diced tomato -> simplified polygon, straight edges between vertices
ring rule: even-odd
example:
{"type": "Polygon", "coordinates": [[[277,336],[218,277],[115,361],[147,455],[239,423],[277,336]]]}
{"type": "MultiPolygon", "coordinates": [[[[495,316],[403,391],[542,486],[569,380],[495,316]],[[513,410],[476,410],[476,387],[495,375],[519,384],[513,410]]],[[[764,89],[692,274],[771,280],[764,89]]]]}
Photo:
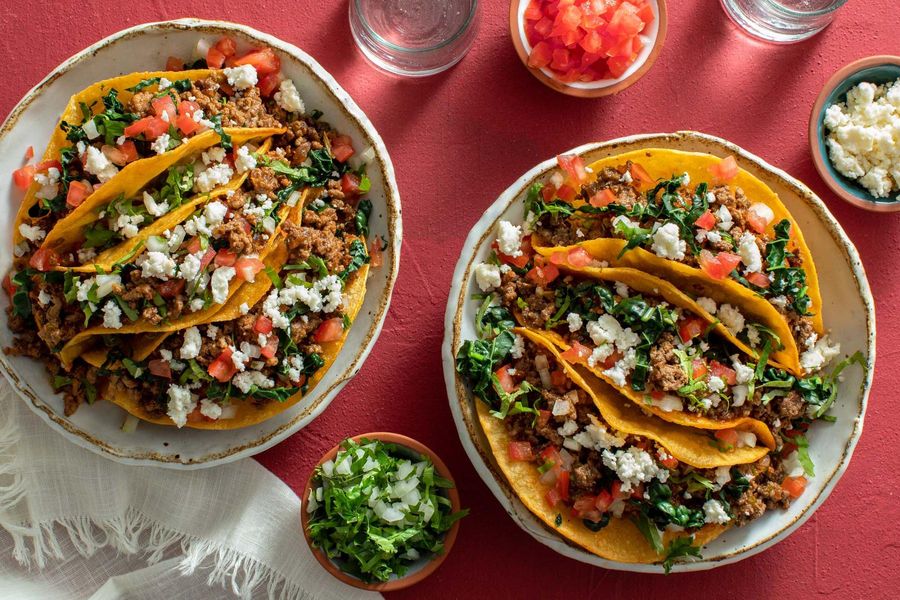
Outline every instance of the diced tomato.
{"type": "Polygon", "coordinates": [[[505,393],[513,393],[517,388],[512,376],[509,372],[509,365],[503,365],[494,372],[497,377],[501,388],[505,393]]]}
{"type": "Polygon", "coordinates": [[[167,60],[165,67],[165,71],[182,71],[185,69],[185,65],[184,61],[176,57],[170,56],[167,60]]]}
{"type": "Polygon", "coordinates": [[[588,175],[581,157],[576,155],[558,155],[557,160],[559,165],[567,175],[569,180],[578,184],[584,183],[588,179],[588,175]]]}
{"type": "Polygon", "coordinates": [[[746,215],[748,224],[753,231],[760,234],[765,233],[767,227],[769,223],[766,218],[751,209],[747,211],[746,215]]]}
{"type": "Polygon", "coordinates": [[[587,360],[587,358],[591,356],[592,350],[588,347],[582,344],[577,341],[573,340],[569,349],[560,354],[562,359],[571,362],[583,362],[587,360]]]}
{"type": "Polygon", "coordinates": [[[781,485],[784,490],[794,499],[799,498],[803,493],[807,484],[806,478],[802,476],[797,477],[785,477],[781,485]]]}
{"type": "Polygon", "coordinates": [[[212,262],[216,255],[216,251],[209,247],[200,261],[200,267],[202,271],[204,269],[212,262]]]}
{"type": "Polygon", "coordinates": [[[61,172],[62,166],[59,160],[52,159],[39,162],[35,167],[35,172],[45,172],[52,168],[54,168],[61,172]]]}
{"type": "Polygon", "coordinates": [[[514,441],[509,441],[508,448],[508,455],[510,460],[515,461],[520,461],[531,462],[535,457],[533,447],[528,441],[514,441]]]}
{"type": "Polygon", "coordinates": [[[380,268],[383,264],[383,243],[380,236],[375,236],[371,241],[369,247],[369,256],[370,260],[369,264],[371,268],[380,268]]]}
{"type": "Polygon", "coordinates": [[[660,463],[668,469],[674,469],[678,467],[679,461],[675,458],[671,456],[667,456],[666,458],[660,459],[660,463]]]}
{"type": "Polygon", "coordinates": [[[8,297],[11,298],[14,294],[17,286],[13,283],[11,277],[8,272],[4,277],[2,281],[2,285],[8,297]]]}
{"type": "Polygon", "coordinates": [[[623,76],[629,67],[633,63],[632,59],[624,57],[613,56],[607,60],[607,64],[611,77],[617,79],[623,76]]]}
{"type": "Polygon", "coordinates": [[[716,224],[716,218],[710,210],[707,210],[699,217],[695,220],[694,225],[699,228],[703,229],[707,231],[711,230],[716,224]]]}
{"type": "Polygon", "coordinates": [[[786,458],[792,453],[797,450],[798,450],[798,446],[796,444],[789,442],[785,442],[782,447],[780,454],[781,458],[786,458]]]}
{"type": "Polygon", "coordinates": [[[568,254],[568,263],[574,267],[584,267],[590,264],[593,260],[593,258],[588,251],[581,247],[577,247],[570,250],[568,254]]]}
{"type": "Polygon", "coordinates": [[[709,367],[710,371],[713,375],[722,379],[729,385],[737,385],[737,380],[736,371],[733,369],[715,360],[711,360],[709,367]]]}
{"type": "Polygon", "coordinates": [[[216,254],[214,260],[216,265],[221,266],[233,266],[237,259],[237,254],[228,248],[221,248],[216,254]]]}
{"type": "Polygon", "coordinates": [[[714,435],[719,440],[725,444],[732,447],[736,446],[738,442],[738,434],[735,428],[728,428],[726,429],[717,430],[714,435]]]}
{"type": "Polygon", "coordinates": [[[15,186],[25,191],[29,187],[33,179],[35,172],[35,165],[26,165],[14,171],[13,172],[13,179],[15,186]]]}
{"type": "Polygon", "coordinates": [[[710,172],[717,181],[722,182],[726,182],[735,178],[739,172],[739,168],[735,159],[733,156],[728,156],[710,167],[710,172]]]}
{"type": "Polygon", "coordinates": [[[595,508],[601,512],[606,512],[609,508],[613,501],[613,496],[609,491],[605,490],[601,490],[598,494],[595,499],[595,508]]]}
{"type": "Polygon", "coordinates": [[[609,188],[603,188],[591,196],[589,201],[590,205],[599,208],[607,206],[611,203],[616,201],[617,197],[609,188]]]}
{"type": "Polygon", "coordinates": [[[138,120],[124,129],[124,136],[133,138],[143,134],[146,140],[154,140],[162,134],[167,132],[170,124],[158,117],[153,116],[149,116],[138,120]]]}
{"type": "Polygon", "coordinates": [[[558,491],[554,488],[549,488],[545,494],[545,498],[548,504],[552,507],[556,507],[561,501],[561,497],[558,491]]]}
{"type": "Polygon", "coordinates": [[[200,107],[199,104],[193,101],[183,100],[178,103],[177,107],[177,111],[179,115],[186,115],[192,118],[194,113],[201,108],[200,107]]]}
{"type": "Polygon", "coordinates": [[[255,258],[242,257],[235,262],[234,267],[237,272],[237,277],[242,280],[252,282],[254,281],[256,275],[266,267],[262,260],[255,258]]]}
{"type": "Polygon", "coordinates": [[[151,107],[155,115],[162,118],[165,113],[168,117],[168,119],[162,119],[173,123],[177,115],[176,114],[176,110],[175,103],[171,95],[165,93],[165,95],[155,98],[151,101],[151,107]]]}
{"type": "Polygon", "coordinates": [[[547,67],[552,59],[552,47],[544,41],[541,41],[534,46],[529,56],[528,66],[540,69],[547,67]]]}
{"type": "Polygon", "coordinates": [[[534,266],[526,275],[527,279],[536,285],[545,286],[555,280],[560,274],[559,269],[554,265],[550,263],[538,264],[538,260],[536,257],[534,266]]]}
{"type": "Polygon", "coordinates": [[[237,373],[237,368],[234,364],[232,357],[233,351],[229,348],[225,348],[216,359],[211,362],[208,367],[208,373],[218,381],[223,383],[228,381],[237,373]]]}
{"type": "Polygon", "coordinates": [[[271,48],[267,47],[260,49],[252,50],[243,56],[233,61],[233,66],[239,66],[247,64],[253,66],[256,70],[259,76],[262,76],[280,71],[280,60],[271,48]]]}
{"type": "Polygon", "coordinates": [[[550,67],[554,70],[564,72],[569,70],[573,64],[569,50],[565,48],[557,48],[552,51],[550,67]]]}
{"type": "Polygon", "coordinates": [[[193,237],[185,244],[185,248],[189,254],[195,254],[201,250],[201,241],[200,237],[193,237]]]}
{"type": "Polygon", "coordinates": [[[341,339],[343,332],[343,318],[336,317],[324,321],[313,334],[313,338],[316,343],[324,343],[333,342],[341,339]]]}
{"type": "Polygon", "coordinates": [[[653,179],[642,165],[632,162],[629,172],[633,179],[642,183],[643,184],[653,184],[654,180],[653,179]]]}
{"type": "Polygon", "coordinates": [[[160,359],[155,359],[148,362],[149,371],[156,376],[170,379],[172,376],[171,366],[165,361],[160,359]]]}
{"type": "Polygon", "coordinates": [[[563,369],[557,368],[551,372],[551,382],[554,387],[559,388],[564,388],[568,380],[567,376],[563,369]]]}
{"type": "MultiPolygon", "coordinates": [[[[692,374],[694,379],[701,379],[705,377],[708,372],[708,368],[706,363],[702,358],[697,358],[692,361],[692,374]]],[[[657,398],[658,400],[663,398],[657,398]]]]}
{"type": "Polygon", "coordinates": [[[226,57],[230,57],[236,54],[236,41],[232,38],[228,36],[223,36],[216,42],[215,47],[226,57]]]}
{"type": "Polygon", "coordinates": [[[559,495],[562,500],[569,500],[570,472],[567,470],[560,470],[557,474],[556,485],[556,489],[559,495]]]}
{"type": "Polygon", "coordinates": [[[340,135],[332,139],[331,144],[332,153],[336,160],[343,163],[347,161],[350,157],[354,155],[355,151],[353,147],[352,139],[348,136],[344,135],[340,135]]]}
{"type": "Polygon", "coordinates": [[[720,252],[715,256],[710,252],[706,250],[702,250],[699,256],[699,263],[702,270],[711,278],[717,280],[722,280],[728,277],[733,270],[740,264],[741,260],[740,256],[727,252],[720,252]]]}
{"type": "Polygon", "coordinates": [[[612,483],[610,492],[613,499],[612,501],[626,499],[629,495],[629,493],[621,491],[622,481],[617,480],[612,483]]]}
{"type": "Polygon", "coordinates": [[[543,16],[539,0],[531,0],[531,1],[526,9],[524,16],[526,20],[532,20],[532,21],[541,19],[543,16]]]}
{"type": "Polygon", "coordinates": [[[768,288],[771,284],[769,277],[763,273],[759,272],[754,272],[746,275],[746,279],[752,284],[758,287],[763,288],[768,288]]]}
{"type": "Polygon", "coordinates": [[[215,46],[211,46],[207,52],[206,61],[209,68],[218,69],[222,68],[227,57],[215,46]]]}
{"type": "Polygon", "coordinates": [[[38,248],[31,257],[29,261],[30,266],[42,272],[48,271],[59,264],[59,258],[53,250],[46,248],[38,248]]]}
{"type": "Polygon", "coordinates": [[[540,409],[538,411],[537,423],[542,426],[546,426],[549,421],[550,417],[552,416],[550,410],[540,409]]]}
{"type": "Polygon", "coordinates": [[[707,322],[701,317],[694,315],[686,315],[678,324],[678,330],[680,339],[685,343],[702,334],[707,326],[707,322]]]}
{"type": "Polygon", "coordinates": [[[576,516],[583,517],[583,515],[596,510],[596,497],[592,495],[587,494],[581,496],[573,502],[573,510],[576,516]]]}
{"type": "Polygon", "coordinates": [[[123,144],[117,146],[118,150],[124,155],[125,162],[126,164],[138,159],[138,155],[137,148],[133,140],[126,140],[123,144]]]}
{"type": "Polygon", "coordinates": [[[127,156],[124,152],[117,148],[109,145],[103,145],[102,150],[103,154],[114,164],[121,167],[127,164],[127,156]]]}
{"type": "Polygon", "coordinates": [[[279,342],[278,336],[274,335],[270,335],[267,341],[266,345],[261,347],[260,350],[261,355],[266,358],[270,358],[274,357],[277,351],[279,342]]]}
{"type": "Polygon", "coordinates": [[[574,188],[568,185],[562,185],[556,192],[556,196],[563,201],[571,203],[575,199],[577,192],[574,188]]]}
{"type": "MultiPolygon", "coordinates": [[[[632,486],[632,490],[630,493],[630,497],[634,499],[642,499],[644,492],[644,484],[640,483],[632,486]]],[[[646,450],[646,448],[643,449],[646,450]]]]}
{"type": "Polygon", "coordinates": [[[268,335],[273,329],[273,322],[269,317],[264,315],[259,315],[254,324],[253,330],[257,333],[268,335]]]}
{"type": "Polygon", "coordinates": [[[341,177],[340,183],[342,192],[347,196],[354,198],[359,195],[360,177],[354,173],[348,172],[341,177]]]}
{"type": "Polygon", "coordinates": [[[655,17],[652,6],[648,2],[639,8],[637,13],[638,17],[642,20],[645,25],[648,25],[654,21],[655,17]]]}
{"type": "Polygon", "coordinates": [[[186,282],[184,279],[168,279],[170,280],[163,281],[156,285],[156,289],[163,298],[169,299],[177,297],[185,288],[186,282]]]}
{"type": "Polygon", "coordinates": [[[31,160],[34,156],[34,150],[33,146],[28,146],[25,153],[25,157],[24,157],[26,162],[31,160]]]}
{"type": "Polygon", "coordinates": [[[266,75],[259,80],[258,85],[261,96],[266,98],[270,97],[279,89],[282,79],[279,73],[271,73],[266,75]]]}
{"type": "Polygon", "coordinates": [[[90,195],[91,191],[88,186],[82,182],[77,180],[70,181],[66,199],[66,204],[73,208],[78,206],[90,195]]]}
{"type": "Polygon", "coordinates": [[[190,115],[182,114],[175,119],[174,124],[185,136],[189,136],[198,131],[201,127],[201,125],[193,119],[190,115]]]}

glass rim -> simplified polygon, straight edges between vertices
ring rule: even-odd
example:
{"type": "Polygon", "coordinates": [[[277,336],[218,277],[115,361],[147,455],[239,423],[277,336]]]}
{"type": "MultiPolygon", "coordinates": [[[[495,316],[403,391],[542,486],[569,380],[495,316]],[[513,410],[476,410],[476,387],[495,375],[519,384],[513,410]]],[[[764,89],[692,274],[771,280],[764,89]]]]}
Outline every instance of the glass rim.
{"type": "Polygon", "coordinates": [[[834,12],[846,4],[848,0],[835,0],[831,6],[811,11],[805,11],[793,9],[785,6],[779,2],[772,0],[766,0],[775,10],[791,17],[813,17],[825,15],[834,12]]]}
{"type": "Polygon", "coordinates": [[[479,0],[472,0],[471,10],[467,16],[465,21],[462,25],[452,36],[436,45],[422,48],[410,48],[398,45],[385,39],[377,32],[372,27],[361,10],[361,2],[364,0],[352,0],[352,5],[355,9],[360,22],[365,29],[375,40],[379,44],[395,52],[410,54],[418,54],[436,51],[449,45],[457,41],[469,30],[473,23],[478,9],[479,0]]]}

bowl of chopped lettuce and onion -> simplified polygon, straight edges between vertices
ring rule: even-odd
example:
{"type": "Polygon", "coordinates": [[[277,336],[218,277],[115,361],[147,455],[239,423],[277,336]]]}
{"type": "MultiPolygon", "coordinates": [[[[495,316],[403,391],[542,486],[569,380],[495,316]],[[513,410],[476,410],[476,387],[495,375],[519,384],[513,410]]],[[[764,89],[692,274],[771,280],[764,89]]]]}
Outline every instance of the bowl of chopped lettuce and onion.
{"type": "Polygon", "coordinates": [[[359,588],[381,591],[401,589],[417,583],[436,570],[451,549],[456,537],[460,519],[469,512],[460,508],[459,496],[446,465],[430,449],[413,439],[397,434],[380,432],[360,435],[343,441],[324,456],[313,472],[303,493],[301,515],[303,530],[315,557],[330,573],[343,582],[359,588]]]}

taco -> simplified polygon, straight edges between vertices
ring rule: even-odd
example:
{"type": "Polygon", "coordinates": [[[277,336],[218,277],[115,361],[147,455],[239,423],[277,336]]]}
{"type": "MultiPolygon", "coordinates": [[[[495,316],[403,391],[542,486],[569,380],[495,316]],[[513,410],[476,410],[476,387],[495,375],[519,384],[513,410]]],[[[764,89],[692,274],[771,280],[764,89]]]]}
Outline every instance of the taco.
{"type": "MultiPolygon", "coordinates": [[[[593,259],[613,267],[632,267],[674,282],[688,293],[735,306],[755,321],[778,334],[783,347],[772,358],[796,375],[820,368],[824,364],[822,306],[815,265],[798,225],[776,194],[761,180],[737,166],[735,159],[664,149],[645,149],[605,158],[585,167],[578,156],[559,156],[562,169],[546,183],[533,186],[526,201],[528,215],[526,227],[533,228],[531,245],[545,257],[576,244],[585,249],[593,259]]],[[[738,322],[728,323],[726,314],[719,318],[750,346],[757,349],[762,338],[758,327],[737,328],[738,322]]]]}
{"type": "Polygon", "coordinates": [[[188,218],[195,208],[214,198],[231,194],[242,185],[259,160],[263,159],[271,143],[270,136],[283,131],[278,129],[248,129],[235,131],[232,140],[242,157],[240,161],[229,160],[227,152],[214,133],[200,135],[181,147],[155,159],[146,159],[144,168],[130,171],[131,164],[118,176],[101,187],[67,215],[56,222],[32,257],[31,266],[41,271],[49,267],[61,270],[73,267],[84,272],[93,272],[97,264],[106,269],[144,244],[150,236],[158,235],[188,218]],[[260,146],[253,140],[263,141],[260,146]]]}
{"type": "Polygon", "coordinates": [[[478,417],[499,469],[518,499],[553,532],[605,559],[633,563],[663,563],[667,570],[679,557],[699,556],[700,549],[729,527],[745,525],[770,509],[787,507],[794,496],[796,478],[786,477],[780,458],[769,456],[766,449],[715,448],[715,439],[704,432],[667,423],[640,411],[583,367],[565,362],[551,342],[534,331],[521,328],[501,331],[492,338],[464,342],[457,356],[457,370],[473,389],[478,417]]]}
{"type": "Polygon", "coordinates": [[[232,133],[239,133],[241,128],[281,128],[284,124],[275,114],[278,104],[262,98],[252,66],[239,66],[222,70],[200,69],[177,72],[166,71],[133,73],[95,83],[70,98],[40,163],[23,168],[22,176],[15,179],[28,189],[17,215],[14,243],[19,244],[40,234],[28,228],[35,227],[48,232],[55,222],[89,197],[95,189],[126,172],[126,177],[135,177],[134,172],[154,169],[153,162],[192,138],[202,136],[210,140],[209,144],[221,142],[230,152],[232,133]]]}
{"type": "MultiPolygon", "coordinates": [[[[292,404],[324,375],[341,345],[363,298],[369,255],[366,244],[371,206],[365,160],[356,160],[352,139],[333,130],[314,110],[308,114],[294,82],[280,75],[277,55],[267,47],[236,54],[234,41],[224,37],[216,46],[214,68],[226,63],[225,69],[134,74],[98,84],[73,98],[62,119],[66,123],[48,144],[48,161],[14,176],[28,191],[19,214],[13,269],[3,283],[11,299],[8,315],[15,342],[6,352],[44,361],[54,386],[64,396],[66,416],[82,405],[102,399],[115,401],[154,422],[210,428],[232,428],[263,420],[292,404]],[[94,171],[92,147],[113,164],[102,176],[94,171]],[[230,370],[221,351],[233,347],[233,377],[221,379],[230,370]],[[156,132],[157,121],[169,119],[169,130],[156,132]],[[72,195],[83,184],[91,193],[72,195]],[[130,157],[118,164],[120,150],[130,157]]],[[[372,266],[380,264],[381,243],[372,243],[372,266]]]]}
{"type": "MultiPolygon", "coordinates": [[[[831,388],[819,375],[797,376],[767,363],[766,356],[779,340],[768,335],[758,360],[747,354],[720,323],[696,302],[691,300],[671,283],[634,269],[616,268],[570,267],[568,262],[561,263],[562,271],[549,261],[544,267],[536,267],[524,274],[511,269],[501,275],[499,301],[523,326],[542,332],[562,350],[564,359],[585,366],[641,408],[666,421],[716,431],[716,436],[726,444],[775,447],[781,432],[797,422],[823,417],[830,406],[831,388]]],[[[718,306],[718,313],[745,319],[734,305],[718,306]]],[[[573,261],[585,250],[575,249],[573,261]]],[[[835,357],[841,349],[837,346],[831,348],[835,357]]]]}

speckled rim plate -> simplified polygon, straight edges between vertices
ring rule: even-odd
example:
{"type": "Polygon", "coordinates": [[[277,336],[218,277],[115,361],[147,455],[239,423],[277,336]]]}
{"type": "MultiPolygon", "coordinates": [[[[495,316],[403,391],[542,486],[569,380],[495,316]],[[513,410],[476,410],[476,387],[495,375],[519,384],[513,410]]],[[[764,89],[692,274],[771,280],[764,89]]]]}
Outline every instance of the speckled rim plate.
{"type": "MultiPolygon", "coordinates": [[[[141,423],[134,433],[121,432],[125,412],[107,401],[81,407],[72,417],[63,416],[62,397],[52,392],[43,363],[20,357],[0,355],[0,369],[25,403],[52,428],[78,445],[119,462],[182,469],[203,468],[232,461],[261,452],[283,440],[315,419],[360,368],[380,333],[398,272],[402,232],[400,199],[393,167],[384,143],[364,113],[329,73],[307,54],[295,46],[246,26],[220,21],[183,19],[175,21],[143,24],[111,35],[66,60],[23,97],[0,128],[0,174],[0,194],[10,206],[17,206],[22,194],[13,188],[10,173],[21,165],[26,146],[33,146],[39,156],[70,96],[93,82],[127,72],[160,69],[169,55],[189,56],[199,37],[233,36],[241,47],[261,44],[273,47],[281,58],[284,75],[294,79],[309,109],[322,109],[326,121],[353,138],[358,152],[372,146],[376,158],[369,164],[374,209],[370,220],[372,232],[387,239],[383,267],[371,270],[365,302],[342,351],[322,381],[307,397],[290,409],[258,425],[229,431],[199,431],[141,423]]],[[[8,242],[0,246],[0,268],[6,273],[12,263],[10,233],[15,210],[7,210],[0,224],[8,242]]],[[[13,341],[5,320],[8,299],[4,293],[1,301],[3,310],[0,345],[7,348],[13,341]]]]}
{"type": "MultiPolygon", "coordinates": [[[[734,155],[741,166],[768,183],[779,194],[797,220],[814,255],[820,275],[826,326],[848,354],[858,349],[866,355],[868,369],[848,368],[832,411],[838,421],[833,424],[817,422],[810,431],[810,452],[816,466],[816,478],[812,478],[805,493],[786,511],[770,511],[749,526],[728,531],[705,548],[702,560],[675,565],[674,571],[700,571],[735,562],[769,548],[800,527],[825,500],[846,469],[860,435],[875,364],[875,306],[857,250],[820,199],[801,182],[732,143],[710,135],[687,131],[670,134],[644,134],[580,146],[567,152],[582,155],[586,163],[615,154],[643,148],[660,147],[709,153],[720,156],[734,155]]],[[[462,444],[480,476],[513,520],[539,542],[564,555],[586,563],[612,569],[661,574],[661,566],[614,562],[602,559],[556,535],[526,509],[511,490],[495,462],[475,414],[474,401],[455,372],[455,353],[464,340],[475,338],[473,322],[478,303],[471,299],[473,266],[486,258],[500,218],[522,222],[522,200],[528,187],[536,181],[545,181],[558,165],[552,157],[525,173],[494,202],[470,231],[454,274],[445,317],[445,335],[442,349],[444,376],[451,410],[462,444]]]]}

